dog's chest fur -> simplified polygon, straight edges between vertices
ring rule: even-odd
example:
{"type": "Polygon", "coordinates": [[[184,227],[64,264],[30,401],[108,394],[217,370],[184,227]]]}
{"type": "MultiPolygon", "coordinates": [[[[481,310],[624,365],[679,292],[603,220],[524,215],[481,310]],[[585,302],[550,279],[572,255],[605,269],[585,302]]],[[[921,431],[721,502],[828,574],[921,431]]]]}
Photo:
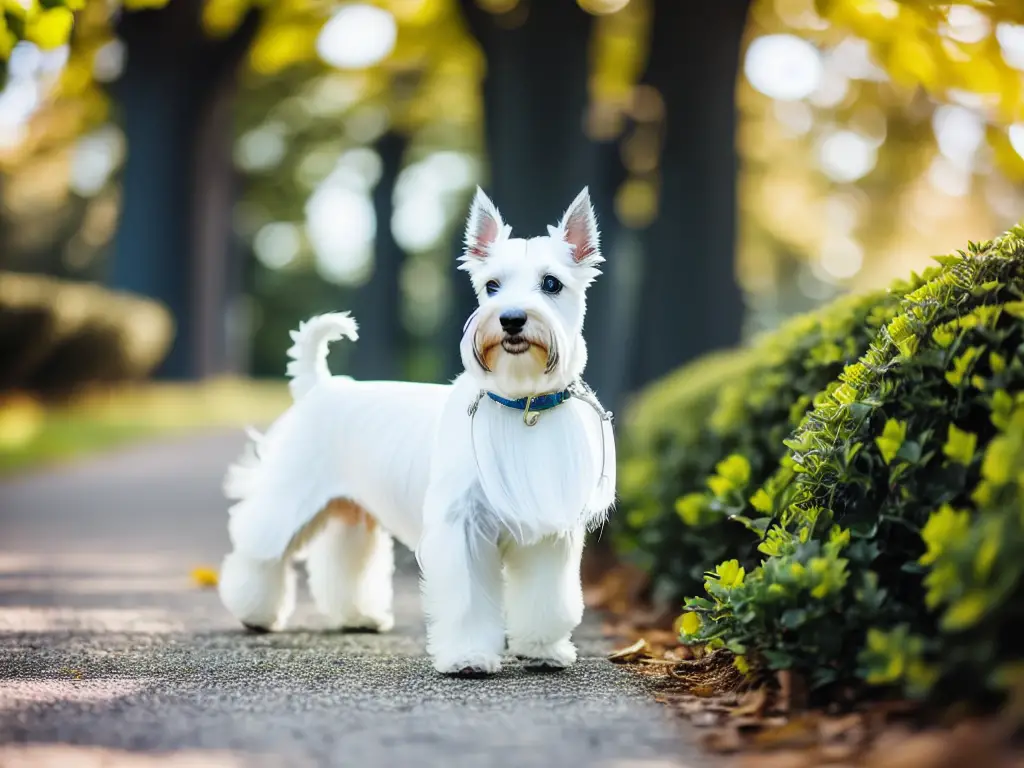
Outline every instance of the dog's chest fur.
{"type": "Polygon", "coordinates": [[[534,427],[525,425],[522,411],[507,408],[486,398],[479,399],[473,415],[469,406],[478,400],[479,391],[464,377],[455,383],[438,431],[431,472],[435,489],[450,497],[464,495],[473,500],[462,508],[462,514],[487,517],[485,528],[497,527],[498,534],[524,544],[551,535],[561,535],[601,518],[609,504],[609,483],[614,483],[614,453],[610,435],[601,435],[607,425],[590,405],[575,398],[542,414],[534,427]],[[602,471],[611,475],[602,480],[602,471]]]}

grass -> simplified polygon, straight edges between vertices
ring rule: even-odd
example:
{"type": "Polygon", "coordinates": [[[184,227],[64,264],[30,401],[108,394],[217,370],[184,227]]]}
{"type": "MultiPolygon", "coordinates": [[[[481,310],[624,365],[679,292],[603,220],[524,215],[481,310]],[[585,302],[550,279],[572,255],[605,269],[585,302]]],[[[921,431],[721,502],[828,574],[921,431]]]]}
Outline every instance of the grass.
{"type": "Polygon", "coordinates": [[[290,400],[285,383],[232,379],[221,379],[195,384],[144,384],[87,393],[64,405],[47,407],[24,395],[13,395],[0,400],[0,474],[9,474],[71,460],[153,437],[187,433],[213,428],[235,428],[270,422],[289,405],[290,400]]]}

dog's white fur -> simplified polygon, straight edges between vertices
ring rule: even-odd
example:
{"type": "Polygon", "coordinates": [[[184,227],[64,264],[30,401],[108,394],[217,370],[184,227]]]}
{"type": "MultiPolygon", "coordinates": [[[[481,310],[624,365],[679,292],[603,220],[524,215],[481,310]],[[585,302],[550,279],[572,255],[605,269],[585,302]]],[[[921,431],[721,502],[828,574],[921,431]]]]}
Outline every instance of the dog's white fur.
{"type": "Polygon", "coordinates": [[[480,396],[484,389],[510,399],[561,391],[580,380],[588,355],[582,334],[586,289],[600,271],[599,232],[586,188],[547,236],[516,240],[490,200],[478,189],[469,218],[461,267],[470,275],[481,304],[467,322],[460,348],[465,371],[450,385],[359,381],[329,374],[325,360],[329,341],[357,338],[356,322],[346,313],[322,315],[294,331],[288,371],[295,403],[263,436],[251,433],[252,441],[225,480],[225,494],[238,502],[230,510],[229,531],[234,550],[224,561],[219,587],[222,601],[237,618],[253,628],[274,629],[284,625],[295,602],[291,558],[306,557],[311,592],[318,608],[336,627],[387,630],[392,626],[392,536],[416,551],[422,571],[422,597],[428,624],[428,651],[437,670],[444,673],[491,673],[499,671],[504,648],[529,664],[563,668],[577,659],[570,635],[583,616],[580,561],[586,530],[601,521],[614,500],[615,454],[610,422],[602,419],[597,407],[577,397],[541,414],[535,427],[524,424],[524,413],[480,396]],[[499,316],[509,310],[525,311],[528,320],[518,337],[504,332],[499,316]],[[549,274],[564,286],[556,295],[541,289],[549,274]],[[340,501],[348,515],[334,514],[340,501]]]}

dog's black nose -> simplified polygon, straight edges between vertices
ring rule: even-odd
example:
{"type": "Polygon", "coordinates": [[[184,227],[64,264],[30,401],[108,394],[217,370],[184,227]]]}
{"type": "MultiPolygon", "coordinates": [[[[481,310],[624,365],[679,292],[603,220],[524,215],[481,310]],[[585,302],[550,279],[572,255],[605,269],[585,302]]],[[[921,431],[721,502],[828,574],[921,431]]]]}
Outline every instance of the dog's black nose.
{"type": "Polygon", "coordinates": [[[520,309],[511,309],[502,312],[499,318],[502,328],[508,335],[515,335],[521,332],[525,325],[527,320],[527,316],[526,312],[520,309]]]}

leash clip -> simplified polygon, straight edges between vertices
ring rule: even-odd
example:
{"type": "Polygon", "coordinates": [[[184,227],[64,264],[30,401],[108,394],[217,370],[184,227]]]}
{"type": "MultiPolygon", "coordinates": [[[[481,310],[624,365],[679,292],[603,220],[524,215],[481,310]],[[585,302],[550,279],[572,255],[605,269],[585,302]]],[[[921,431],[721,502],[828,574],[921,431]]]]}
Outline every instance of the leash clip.
{"type": "Polygon", "coordinates": [[[524,411],[523,420],[524,424],[529,427],[535,426],[538,422],[541,415],[539,411],[531,411],[530,409],[534,399],[533,395],[526,398],[526,403],[524,411]]]}

